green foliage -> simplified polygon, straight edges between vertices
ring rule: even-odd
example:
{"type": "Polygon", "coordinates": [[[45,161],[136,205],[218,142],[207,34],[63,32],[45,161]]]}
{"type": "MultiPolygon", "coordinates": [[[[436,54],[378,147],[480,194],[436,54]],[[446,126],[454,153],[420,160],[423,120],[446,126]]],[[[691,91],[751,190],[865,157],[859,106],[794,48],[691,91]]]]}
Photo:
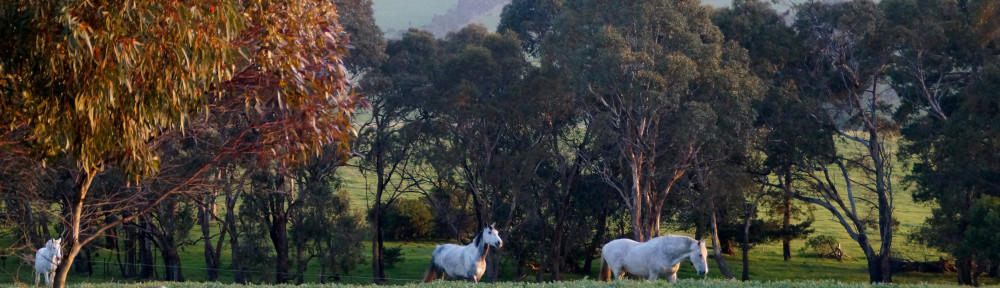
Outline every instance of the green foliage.
{"type": "Polygon", "coordinates": [[[837,248],[840,243],[838,239],[832,236],[826,235],[819,235],[814,237],[809,238],[800,252],[807,253],[807,252],[816,257],[829,257],[835,254],[837,248]]]}
{"type": "Polygon", "coordinates": [[[384,264],[386,268],[394,268],[397,263],[405,261],[405,259],[402,254],[402,246],[397,246],[395,247],[388,247],[384,248],[384,253],[383,258],[384,264]]]}
{"type": "Polygon", "coordinates": [[[960,257],[966,257],[980,261],[996,261],[1000,260],[1000,244],[995,241],[1000,235],[1000,198],[989,196],[985,196],[974,203],[968,214],[969,223],[962,242],[960,246],[956,249],[955,254],[960,257]]]}
{"type": "Polygon", "coordinates": [[[623,166],[620,171],[603,171],[608,175],[621,175],[626,178],[613,181],[635,217],[645,215],[645,219],[633,219],[637,235],[649,235],[659,224],[657,215],[662,211],[662,203],[675,181],[689,171],[678,168],[693,165],[693,159],[701,158],[704,164],[713,163],[742,152],[738,146],[746,144],[755,113],[749,103],[760,96],[762,87],[755,76],[749,73],[746,51],[733,43],[726,43],[721,32],[710,20],[711,10],[696,1],[681,1],[632,1],[625,3],[606,1],[571,1],[562,6],[547,43],[554,44],[542,48],[546,59],[569,75],[569,85],[581,98],[581,110],[592,118],[599,130],[597,138],[614,151],[598,158],[602,167],[623,166]]]}
{"type": "Polygon", "coordinates": [[[396,240],[414,240],[423,239],[430,235],[436,228],[434,216],[426,203],[417,199],[399,199],[390,205],[383,211],[385,216],[385,230],[387,239],[396,240]]]}
{"type": "Polygon", "coordinates": [[[238,255],[236,266],[247,272],[237,271],[247,282],[263,282],[274,279],[273,270],[273,264],[275,259],[273,246],[269,237],[270,226],[269,217],[266,213],[268,204],[264,198],[250,193],[242,193],[241,198],[241,204],[238,211],[236,227],[239,235],[233,235],[229,237],[239,237],[239,246],[232,248],[232,253],[238,255]],[[254,274],[248,271],[259,271],[254,274]]]}
{"type": "Polygon", "coordinates": [[[523,48],[528,54],[537,55],[540,50],[542,45],[542,41],[551,30],[552,23],[563,3],[563,0],[513,0],[510,4],[506,5],[503,9],[497,31],[502,32],[509,30],[516,33],[521,40],[523,48]]]}
{"type": "Polygon", "coordinates": [[[376,67],[388,58],[385,53],[386,41],[382,36],[382,32],[376,24],[372,8],[373,0],[335,0],[334,2],[338,10],[339,21],[345,32],[350,33],[351,47],[349,56],[344,58],[345,66],[354,74],[370,68],[376,67]]]}

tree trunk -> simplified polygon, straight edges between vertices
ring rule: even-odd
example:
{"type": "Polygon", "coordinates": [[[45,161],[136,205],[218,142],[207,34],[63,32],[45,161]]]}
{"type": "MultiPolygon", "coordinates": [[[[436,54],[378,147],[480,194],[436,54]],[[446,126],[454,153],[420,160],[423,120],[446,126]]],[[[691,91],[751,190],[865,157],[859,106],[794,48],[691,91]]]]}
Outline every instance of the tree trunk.
{"type": "Polygon", "coordinates": [[[576,174],[576,168],[578,164],[574,164],[574,169],[569,176],[563,178],[567,180],[567,182],[562,189],[564,193],[558,212],[557,221],[553,237],[553,243],[550,257],[551,261],[551,281],[558,281],[562,280],[561,273],[561,266],[563,262],[563,248],[565,244],[565,223],[568,216],[571,197],[572,182],[576,174]]]}
{"type": "MultiPolygon", "coordinates": [[[[121,227],[125,236],[123,244],[125,252],[125,271],[122,276],[126,278],[133,278],[138,276],[139,261],[138,256],[138,238],[141,236],[136,226],[134,219],[121,227]]],[[[127,217],[130,215],[126,212],[122,217],[127,217]]]]}
{"type": "Polygon", "coordinates": [[[743,236],[741,248],[742,252],[742,262],[743,266],[741,276],[741,281],[750,281],[749,272],[750,268],[748,254],[750,247],[749,243],[750,239],[749,235],[752,218],[753,211],[751,209],[745,216],[743,226],[743,236]]]}
{"type": "MultiPolygon", "coordinates": [[[[235,206],[238,201],[239,190],[227,188],[225,198],[226,196],[226,210],[224,228],[228,230],[230,235],[229,239],[230,249],[234,250],[231,254],[231,260],[232,270],[234,270],[234,282],[241,284],[246,284],[246,272],[241,269],[239,253],[235,253],[239,246],[239,235],[236,226],[235,206]]],[[[250,174],[249,171],[244,173],[250,174]]]]}
{"type": "Polygon", "coordinates": [[[305,249],[304,245],[296,245],[295,257],[296,269],[296,285],[302,285],[304,282],[304,274],[306,267],[308,263],[304,260],[303,256],[303,252],[305,249]]]}
{"type": "Polygon", "coordinates": [[[17,203],[16,204],[10,203],[10,207],[18,207],[20,211],[13,211],[14,215],[18,215],[21,217],[20,221],[24,228],[24,243],[18,243],[23,245],[27,245],[31,247],[40,247],[40,244],[47,240],[40,237],[40,235],[37,231],[35,220],[34,213],[29,201],[20,199],[10,199],[8,203],[12,201],[17,203]]]}
{"type": "Polygon", "coordinates": [[[860,229],[858,231],[858,237],[855,242],[858,242],[866,256],[867,266],[871,283],[879,283],[883,282],[883,273],[882,264],[883,260],[889,260],[882,257],[888,258],[884,255],[878,255],[870,244],[864,230],[860,229]]]}
{"type": "Polygon", "coordinates": [[[154,275],[154,263],[152,247],[153,246],[153,242],[149,235],[150,227],[149,220],[147,219],[148,215],[144,215],[140,217],[140,227],[138,228],[139,238],[139,260],[140,264],[139,279],[151,279],[154,275]]]}
{"type": "Polygon", "coordinates": [[[210,227],[211,223],[211,212],[214,206],[215,197],[206,197],[205,205],[199,205],[199,224],[201,227],[202,237],[203,239],[204,255],[207,275],[207,281],[212,282],[217,281],[219,265],[215,250],[212,243],[210,227]]]}
{"type": "Polygon", "coordinates": [[[373,282],[376,284],[382,284],[385,278],[383,260],[383,230],[381,202],[381,191],[377,191],[373,206],[372,219],[373,230],[372,256],[373,282]]]}
{"type": "Polygon", "coordinates": [[[82,213],[84,208],[84,202],[86,195],[97,172],[97,168],[93,168],[88,171],[81,171],[82,173],[75,184],[73,196],[70,203],[69,227],[68,236],[69,251],[64,257],[62,262],[57,269],[54,279],[54,286],[60,288],[65,287],[66,278],[74,259],[79,253],[82,246],[80,242],[81,222],[82,213]]]}
{"type": "Polygon", "coordinates": [[[967,258],[963,257],[959,257],[955,262],[955,266],[957,270],[957,278],[958,284],[963,285],[973,285],[972,273],[973,273],[972,261],[967,258]]]}
{"type": "Polygon", "coordinates": [[[716,215],[714,210],[711,215],[711,230],[713,245],[714,257],[717,263],[718,268],[725,278],[730,279],[736,279],[726,263],[719,246],[720,242],[718,238],[716,215]]]}
{"type": "Polygon", "coordinates": [[[789,232],[791,220],[791,197],[785,196],[783,206],[783,212],[782,231],[783,235],[781,236],[782,240],[782,244],[783,260],[788,261],[792,259],[792,256],[790,243],[792,238],[789,232]]]}
{"type": "Polygon", "coordinates": [[[275,262],[276,283],[285,283],[289,280],[292,279],[289,274],[290,265],[289,258],[289,247],[287,229],[288,218],[285,208],[285,197],[282,195],[270,195],[271,201],[271,219],[270,236],[276,254],[275,256],[276,264],[275,262]]]}
{"type": "Polygon", "coordinates": [[[638,169],[642,169],[634,163],[635,159],[632,159],[633,163],[631,168],[632,178],[632,191],[633,195],[631,195],[633,203],[631,209],[634,240],[640,242],[644,242],[644,230],[642,222],[642,210],[643,204],[640,178],[638,169]]]}
{"type": "Polygon", "coordinates": [[[604,236],[607,232],[607,219],[608,209],[603,209],[600,217],[598,221],[598,226],[595,234],[587,250],[587,251],[583,268],[583,273],[591,275],[592,267],[592,263],[595,258],[597,254],[596,250],[604,244],[604,236]]]}
{"type": "Polygon", "coordinates": [[[161,255],[164,265],[164,276],[166,281],[183,282],[184,278],[182,274],[180,256],[179,258],[178,249],[175,243],[172,233],[168,233],[160,246],[161,250],[161,255]]]}
{"type": "Polygon", "coordinates": [[[161,202],[159,206],[157,217],[159,224],[159,232],[154,233],[157,238],[161,256],[164,264],[164,280],[169,281],[180,282],[185,281],[181,272],[181,264],[178,252],[178,244],[174,234],[177,218],[177,199],[169,198],[161,202]]]}
{"type": "Polygon", "coordinates": [[[556,229],[554,232],[552,244],[549,257],[550,261],[550,281],[555,282],[561,280],[560,269],[560,265],[562,261],[561,254],[561,245],[563,240],[561,230],[562,221],[556,225],[556,229]]]}

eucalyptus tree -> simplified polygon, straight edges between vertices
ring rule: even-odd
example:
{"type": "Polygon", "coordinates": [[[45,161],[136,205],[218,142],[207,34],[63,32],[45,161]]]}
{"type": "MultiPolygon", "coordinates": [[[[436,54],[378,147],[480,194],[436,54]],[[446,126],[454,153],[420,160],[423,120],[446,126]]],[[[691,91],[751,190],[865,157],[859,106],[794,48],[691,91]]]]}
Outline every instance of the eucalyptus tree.
{"type": "MultiPolygon", "coordinates": [[[[434,88],[443,96],[422,99],[423,112],[433,116],[431,145],[437,145],[434,154],[436,172],[457,176],[458,184],[471,194],[477,221],[482,224],[505,218],[499,216],[505,214],[493,208],[512,203],[504,201],[508,188],[521,182],[511,180],[517,177],[529,177],[530,171],[513,169],[512,165],[529,150],[520,149],[528,146],[531,138],[513,138],[522,123],[510,119],[519,112],[509,90],[524,76],[525,62],[520,49],[520,42],[513,33],[502,34],[489,33],[483,26],[473,25],[448,35],[441,43],[440,73],[433,80],[434,88]]],[[[503,223],[498,227],[503,227],[510,223],[503,223]]]]}
{"type": "Polygon", "coordinates": [[[347,84],[340,58],[347,46],[332,3],[295,1],[241,3],[236,1],[92,3],[88,1],[39,1],[25,0],[0,3],[0,23],[4,40],[0,62],[4,98],[16,98],[14,123],[22,122],[30,129],[33,148],[42,159],[65,155],[73,160],[77,176],[65,217],[69,250],[56,275],[57,286],[64,287],[66,275],[81,247],[106,230],[145,213],[179,190],[164,192],[134,215],[88,229],[80,216],[88,206],[88,189],[100,170],[117,165],[132,179],[140,179],[157,171],[159,158],[148,142],[168,130],[183,129],[193,115],[208,113],[207,100],[229,94],[243,96],[247,113],[267,114],[276,120],[258,130],[264,140],[257,147],[278,157],[297,158],[316,150],[320,143],[340,143],[344,145],[351,134],[348,119],[358,99],[344,92],[347,84]],[[87,230],[95,233],[80,235],[87,230]]]}
{"type": "Polygon", "coordinates": [[[380,53],[384,53],[385,61],[371,63],[376,65],[362,77],[359,86],[372,106],[367,119],[360,123],[357,150],[362,157],[358,167],[365,179],[373,178],[373,186],[365,186],[372,198],[370,205],[372,237],[372,262],[373,282],[378,283],[384,282],[383,243],[384,209],[416,183],[405,177],[407,171],[417,168],[413,153],[417,149],[415,145],[423,127],[422,115],[418,112],[417,99],[429,97],[431,79],[436,76],[440,52],[435,39],[429,33],[412,30],[403,35],[402,39],[390,41],[380,53]]]}
{"type": "Polygon", "coordinates": [[[509,30],[516,33],[521,40],[523,48],[528,55],[539,56],[541,49],[543,39],[551,32],[553,22],[563,4],[563,0],[514,0],[504,7],[500,17],[500,21],[497,27],[497,31],[502,32],[509,30]]]}
{"type": "Polygon", "coordinates": [[[635,238],[640,241],[659,235],[660,219],[667,196],[694,165],[696,158],[702,157],[705,164],[714,161],[715,153],[698,156],[711,143],[722,139],[717,133],[727,129],[741,130],[753,119],[748,101],[760,93],[757,81],[748,71],[746,51],[734,44],[725,42],[721,33],[710,21],[711,9],[700,5],[700,1],[632,1],[624,4],[614,1],[572,1],[564,3],[543,49],[546,56],[571,77],[570,84],[581,97],[588,116],[610,140],[607,144],[616,149],[613,157],[589,160],[626,203],[631,215],[635,238]],[[607,167],[624,166],[623,177],[607,167]]]}
{"type": "MultiPolygon", "coordinates": [[[[832,213],[847,233],[865,253],[870,282],[891,282],[891,259],[894,225],[893,213],[895,192],[891,176],[894,160],[890,138],[898,132],[894,122],[887,117],[895,108],[888,104],[885,72],[890,56],[883,14],[874,2],[860,0],[836,3],[809,2],[797,6],[794,27],[800,38],[804,61],[797,70],[800,76],[772,99],[787,103],[796,109],[780,109],[787,120],[801,123],[780,124],[770,137],[801,144],[787,147],[792,149],[771,159],[778,169],[775,186],[797,199],[820,206],[832,213]],[[879,246],[875,248],[868,232],[871,223],[875,224],[879,246]],[[832,179],[841,179],[846,185],[846,196],[832,179]],[[834,139],[842,139],[848,149],[839,151],[834,139]],[[852,174],[852,169],[861,172],[852,174]]],[[[772,147],[782,149],[783,144],[772,147]]]]}
{"type": "MultiPolygon", "coordinates": [[[[754,148],[768,156],[760,166],[749,168],[756,174],[766,174],[770,171],[775,174],[788,173],[795,160],[788,159],[794,151],[804,149],[811,144],[784,139],[778,140],[774,136],[779,137],[784,129],[794,129],[789,125],[801,125],[802,120],[784,111],[801,109],[788,105],[797,101],[798,93],[795,83],[801,63],[802,45],[795,32],[767,1],[751,0],[735,0],[730,7],[717,9],[713,19],[727,39],[738,42],[749,51],[751,71],[763,81],[770,83],[764,97],[756,103],[758,114],[757,124],[765,134],[760,141],[755,141],[754,148]]],[[[782,235],[783,259],[788,262],[792,257],[791,242],[803,224],[808,227],[809,223],[792,224],[792,220],[801,214],[802,209],[801,205],[793,205],[792,197],[787,195],[776,197],[764,197],[773,214],[776,210],[781,216],[781,230],[789,232],[782,235]]],[[[808,131],[817,127],[802,127],[808,131]]],[[[800,137],[807,135],[799,133],[800,137]]]]}
{"type": "Polygon", "coordinates": [[[344,168],[345,157],[335,151],[336,147],[332,146],[324,147],[328,150],[293,168],[293,177],[298,192],[289,216],[291,225],[289,229],[290,243],[293,249],[296,283],[301,285],[305,280],[306,271],[313,259],[317,259],[321,268],[320,274],[325,275],[328,270],[337,273],[349,271],[362,261],[361,255],[363,235],[358,217],[350,208],[349,198],[342,189],[341,181],[334,173],[336,169],[344,168]]]}
{"type": "MultiPolygon", "coordinates": [[[[497,228],[505,233],[515,225],[524,201],[528,201],[531,190],[523,189],[532,185],[534,167],[540,161],[536,154],[540,137],[536,137],[537,130],[530,125],[536,116],[534,102],[523,101],[529,96],[516,93],[513,88],[525,77],[527,64],[518,37],[512,33],[490,33],[482,26],[472,25],[450,34],[439,43],[441,52],[439,73],[432,80],[433,97],[419,99],[422,108],[419,113],[428,117],[426,136],[421,143],[421,161],[433,170],[434,178],[462,190],[470,196],[476,222],[484,225],[497,220],[497,228]]],[[[494,261],[487,261],[487,279],[495,279],[498,271],[494,261]]],[[[497,259],[501,253],[490,253],[492,259],[497,259]]]]}
{"type": "Polygon", "coordinates": [[[1000,196],[1000,187],[994,179],[1000,174],[1000,168],[996,164],[997,145],[988,140],[999,135],[990,123],[996,120],[991,91],[996,90],[998,40],[996,31],[1000,31],[1000,24],[994,19],[1000,4],[990,1],[968,1],[950,2],[902,0],[880,2],[894,39],[893,54],[888,71],[892,86],[901,98],[901,107],[894,116],[903,128],[900,155],[914,162],[907,180],[915,184],[914,199],[923,202],[934,202],[938,206],[914,236],[916,240],[956,257],[958,283],[968,285],[977,285],[976,265],[997,260],[986,248],[981,254],[970,247],[988,247],[976,240],[989,225],[980,220],[995,202],[987,198],[1000,196]]]}

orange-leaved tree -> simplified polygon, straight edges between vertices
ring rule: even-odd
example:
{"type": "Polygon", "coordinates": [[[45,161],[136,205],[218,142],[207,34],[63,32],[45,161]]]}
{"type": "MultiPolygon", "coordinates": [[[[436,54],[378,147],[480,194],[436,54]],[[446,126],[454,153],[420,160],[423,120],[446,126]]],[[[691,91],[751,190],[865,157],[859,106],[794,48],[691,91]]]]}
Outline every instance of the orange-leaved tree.
{"type": "Polygon", "coordinates": [[[78,171],[65,220],[68,250],[56,276],[56,286],[64,286],[67,273],[82,245],[96,239],[102,231],[138,217],[178,190],[165,191],[136,214],[100,226],[81,227],[81,214],[88,206],[87,192],[94,178],[105,167],[118,166],[136,182],[157,172],[160,160],[150,143],[167,132],[184,129],[197,116],[210,113],[214,100],[239,99],[246,114],[261,120],[252,130],[257,136],[252,149],[274,159],[294,161],[321,151],[319,146],[336,143],[342,152],[353,133],[348,122],[360,99],[346,91],[349,86],[342,63],[347,47],[347,37],[338,23],[336,5],[325,1],[286,0],[270,1],[201,0],[191,1],[57,1],[17,0],[0,3],[0,38],[9,39],[0,44],[0,91],[4,100],[4,123],[25,123],[30,131],[25,138],[41,162],[56,157],[69,157],[78,171]]]}

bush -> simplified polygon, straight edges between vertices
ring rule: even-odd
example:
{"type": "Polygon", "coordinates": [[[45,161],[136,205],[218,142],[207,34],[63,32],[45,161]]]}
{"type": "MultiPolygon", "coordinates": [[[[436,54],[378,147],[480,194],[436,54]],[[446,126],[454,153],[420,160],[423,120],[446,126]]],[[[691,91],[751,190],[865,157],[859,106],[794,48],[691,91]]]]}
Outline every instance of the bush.
{"type": "Polygon", "coordinates": [[[383,265],[387,268],[391,268],[395,267],[395,264],[406,259],[402,255],[402,245],[394,247],[384,247],[383,261],[383,265]]]}
{"type": "MultiPolygon", "coordinates": [[[[428,237],[435,229],[435,223],[433,214],[426,204],[419,200],[413,199],[401,199],[384,208],[383,229],[385,233],[384,237],[388,240],[399,240],[410,241],[422,239],[428,237]]],[[[369,215],[369,222],[372,216],[369,215]]]]}
{"type": "Polygon", "coordinates": [[[838,240],[834,237],[826,235],[819,235],[808,240],[802,250],[804,253],[807,249],[811,250],[814,256],[828,258],[833,258],[839,261],[843,254],[839,247],[840,245],[838,240]]]}

